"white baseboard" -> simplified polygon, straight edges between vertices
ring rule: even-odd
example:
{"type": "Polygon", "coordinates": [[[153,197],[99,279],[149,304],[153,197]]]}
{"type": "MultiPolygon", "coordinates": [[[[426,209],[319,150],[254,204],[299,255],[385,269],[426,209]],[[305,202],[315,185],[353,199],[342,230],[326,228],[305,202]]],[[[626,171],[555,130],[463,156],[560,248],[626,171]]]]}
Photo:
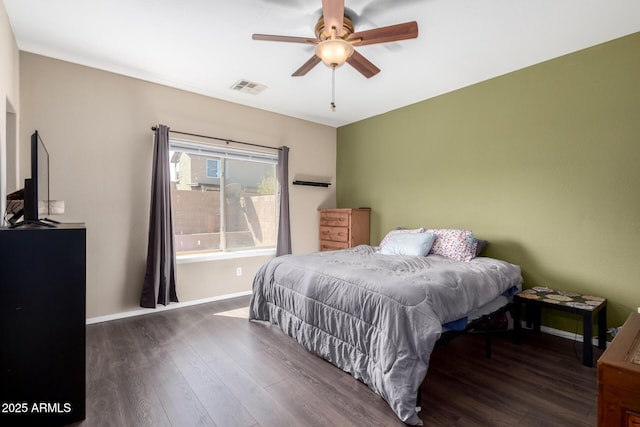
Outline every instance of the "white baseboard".
{"type": "MultiPolygon", "coordinates": [[[[582,343],[584,338],[580,335],[562,330],[557,330],[559,329],[552,328],[545,326],[541,326],[541,332],[560,337],[574,341],[582,343]]],[[[592,337],[592,345],[597,346],[598,344],[598,337],[592,337]]],[[[523,329],[530,329],[525,327],[526,322],[522,321],[523,329]]],[[[608,346],[610,342],[608,340],[606,346],[608,346]]]]}
{"type": "Polygon", "coordinates": [[[218,296],[185,302],[173,303],[167,306],[159,305],[155,309],[151,308],[146,308],[102,316],[94,317],[86,319],[86,324],[92,324],[132,317],[160,312],[189,306],[218,301],[244,296],[251,295],[252,291],[251,290],[218,296]]]}
{"type": "MultiPolygon", "coordinates": [[[[147,308],[97,317],[89,318],[86,320],[86,324],[92,324],[149,314],[206,303],[235,298],[237,297],[251,295],[253,291],[245,291],[235,293],[179,303],[174,303],[167,306],[158,305],[156,309],[147,308]]],[[[541,326],[541,332],[578,342],[583,342],[583,336],[578,334],[573,333],[545,326],[541,326]]],[[[598,346],[598,336],[592,338],[592,345],[598,346]]],[[[522,327],[526,330],[526,322],[522,320],[522,327]]],[[[607,346],[609,345],[609,341],[607,341],[607,346]]]]}

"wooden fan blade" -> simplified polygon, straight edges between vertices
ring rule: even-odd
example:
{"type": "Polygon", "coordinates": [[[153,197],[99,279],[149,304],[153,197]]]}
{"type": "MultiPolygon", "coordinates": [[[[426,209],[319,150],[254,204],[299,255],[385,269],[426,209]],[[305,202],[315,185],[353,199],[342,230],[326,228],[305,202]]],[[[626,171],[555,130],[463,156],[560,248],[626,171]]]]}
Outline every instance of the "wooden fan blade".
{"type": "Polygon", "coordinates": [[[317,39],[305,37],[297,37],[276,35],[258,34],[253,34],[251,38],[254,40],[273,41],[280,42],[300,43],[309,44],[316,44],[319,42],[317,39]]]}
{"type": "Polygon", "coordinates": [[[318,63],[322,62],[318,56],[314,55],[297,70],[291,75],[295,77],[306,75],[313,67],[315,67],[318,63]]]}
{"type": "Polygon", "coordinates": [[[380,69],[373,64],[357,51],[354,51],[350,58],[346,61],[354,68],[367,78],[370,78],[380,72],[380,69]]]}
{"type": "Polygon", "coordinates": [[[336,28],[336,37],[341,37],[343,34],[344,0],[322,0],[323,17],[325,26],[324,33],[327,37],[331,35],[331,28],[336,28]]]}
{"type": "Polygon", "coordinates": [[[359,46],[396,41],[414,38],[418,37],[418,26],[416,21],[399,24],[353,33],[348,40],[353,40],[362,39],[357,41],[353,42],[353,46],[359,46]]]}

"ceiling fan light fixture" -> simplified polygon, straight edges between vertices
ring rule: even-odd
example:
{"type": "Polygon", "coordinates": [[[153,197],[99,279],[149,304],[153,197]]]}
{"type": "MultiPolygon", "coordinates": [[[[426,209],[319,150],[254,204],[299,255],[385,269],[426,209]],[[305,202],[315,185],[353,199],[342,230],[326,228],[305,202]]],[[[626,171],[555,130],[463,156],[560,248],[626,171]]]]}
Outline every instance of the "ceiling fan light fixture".
{"type": "Polygon", "coordinates": [[[322,61],[325,65],[331,68],[339,67],[345,63],[354,52],[354,48],[351,44],[344,40],[339,38],[332,38],[323,41],[317,44],[315,49],[315,53],[322,61]]]}

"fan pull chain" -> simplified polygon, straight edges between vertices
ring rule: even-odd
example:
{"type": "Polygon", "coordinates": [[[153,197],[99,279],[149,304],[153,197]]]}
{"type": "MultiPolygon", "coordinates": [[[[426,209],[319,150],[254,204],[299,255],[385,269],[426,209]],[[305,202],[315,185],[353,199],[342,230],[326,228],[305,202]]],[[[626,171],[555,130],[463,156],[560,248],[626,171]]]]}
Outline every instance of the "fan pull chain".
{"type": "Polygon", "coordinates": [[[330,106],[332,112],[335,112],[336,108],[335,101],[335,72],[336,68],[335,64],[332,68],[332,100],[330,106]]]}

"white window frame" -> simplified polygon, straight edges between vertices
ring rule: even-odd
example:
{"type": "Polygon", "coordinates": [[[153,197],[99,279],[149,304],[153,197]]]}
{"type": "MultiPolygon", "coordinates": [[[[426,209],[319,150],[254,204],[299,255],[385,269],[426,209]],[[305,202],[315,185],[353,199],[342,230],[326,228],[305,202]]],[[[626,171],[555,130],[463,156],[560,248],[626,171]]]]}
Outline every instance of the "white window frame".
{"type": "MultiPolygon", "coordinates": [[[[219,157],[218,177],[207,177],[223,179],[223,164],[222,159],[230,159],[273,164],[277,167],[278,161],[278,154],[256,151],[239,149],[200,142],[196,142],[170,138],[169,143],[169,149],[172,151],[179,151],[184,153],[215,157],[219,157]]],[[[273,256],[276,252],[276,247],[271,248],[256,248],[231,250],[225,249],[207,252],[191,254],[176,254],[176,260],[178,264],[247,257],[260,256],[273,256]]],[[[224,219],[222,222],[221,235],[224,235],[224,219]]],[[[224,197],[224,188],[222,188],[221,197],[224,197]]],[[[278,215],[276,212],[276,219],[278,215]]]]}

